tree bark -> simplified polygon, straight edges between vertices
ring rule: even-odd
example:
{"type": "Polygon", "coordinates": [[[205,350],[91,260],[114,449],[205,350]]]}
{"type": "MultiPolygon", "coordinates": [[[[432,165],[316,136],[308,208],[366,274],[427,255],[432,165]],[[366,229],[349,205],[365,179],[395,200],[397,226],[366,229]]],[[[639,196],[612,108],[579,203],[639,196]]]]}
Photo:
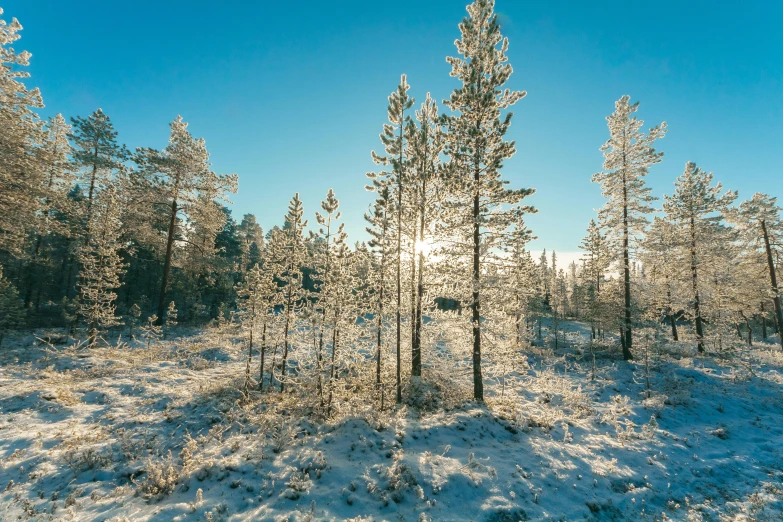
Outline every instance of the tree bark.
{"type": "Polygon", "coordinates": [[[694,294],[694,300],[695,322],[698,344],[697,349],[699,353],[705,353],[704,340],[704,336],[700,305],[700,295],[698,289],[698,277],[696,259],[696,242],[695,221],[692,215],[691,220],[691,260],[692,282],[692,287],[694,294]]]}
{"type": "Polygon", "coordinates": [[[479,221],[480,211],[480,197],[478,191],[479,175],[479,168],[476,164],[474,179],[477,186],[473,201],[473,260],[472,281],[473,285],[472,294],[472,316],[473,352],[472,356],[473,368],[474,399],[479,402],[483,402],[483,383],[481,367],[481,335],[480,312],[480,292],[479,288],[480,280],[480,225],[479,221]]]}
{"type": "Polygon", "coordinates": [[[768,231],[766,226],[766,222],[762,220],[761,223],[767,259],[768,266],[773,294],[773,301],[775,309],[775,317],[777,325],[777,329],[781,348],[783,348],[783,312],[781,309],[781,302],[775,267],[772,254],[768,231]]]}
{"type": "Polygon", "coordinates": [[[262,340],[260,352],[260,360],[259,383],[259,390],[263,392],[264,367],[265,359],[266,337],[266,331],[267,327],[266,318],[265,318],[262,329],[262,340]]]}
{"type": "Polygon", "coordinates": [[[633,356],[631,350],[633,341],[632,337],[631,314],[631,291],[630,268],[629,241],[628,207],[627,194],[627,187],[624,172],[623,177],[623,254],[624,276],[624,332],[620,332],[625,341],[622,343],[624,360],[632,360],[633,356]]]}

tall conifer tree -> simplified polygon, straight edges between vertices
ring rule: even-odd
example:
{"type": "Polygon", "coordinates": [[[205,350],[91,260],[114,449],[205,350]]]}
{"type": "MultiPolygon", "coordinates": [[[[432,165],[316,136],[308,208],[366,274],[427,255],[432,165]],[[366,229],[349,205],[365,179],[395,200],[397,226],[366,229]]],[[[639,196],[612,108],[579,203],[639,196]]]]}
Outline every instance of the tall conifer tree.
{"type": "Polygon", "coordinates": [[[610,139],[601,147],[604,157],[603,171],[593,175],[592,181],[600,184],[603,194],[607,201],[599,213],[600,224],[607,232],[607,238],[614,254],[618,258],[623,280],[623,300],[624,304],[622,338],[623,355],[626,360],[633,359],[631,269],[632,241],[643,232],[647,222],[646,215],[654,211],[650,204],[655,199],[644,181],[650,166],[661,161],[663,154],[653,148],[654,142],[666,134],[666,122],[654,127],[645,135],[641,130],[644,122],[634,116],[638,109],[639,103],[630,104],[630,96],[624,95],[615,104],[615,112],[607,117],[610,139]]]}

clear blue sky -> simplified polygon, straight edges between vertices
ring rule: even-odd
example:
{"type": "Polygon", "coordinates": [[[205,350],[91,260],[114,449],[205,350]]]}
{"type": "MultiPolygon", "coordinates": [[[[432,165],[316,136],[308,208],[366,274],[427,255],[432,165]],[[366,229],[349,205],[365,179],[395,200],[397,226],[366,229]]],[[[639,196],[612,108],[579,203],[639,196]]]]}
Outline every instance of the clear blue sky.
{"type": "MultiPolygon", "coordinates": [[[[369,150],[380,148],[378,136],[386,117],[386,99],[403,72],[408,74],[412,94],[421,102],[429,90],[440,101],[457,85],[444,58],[452,54],[467,0],[428,0],[305,2],[166,0],[129,2],[37,0],[0,0],[6,21],[16,16],[25,28],[18,46],[33,53],[30,84],[41,87],[46,107],[42,114],[87,115],[100,106],[112,119],[123,143],[132,146],[164,147],[170,121],[181,113],[196,136],[205,138],[216,171],[239,173],[241,190],[234,198],[233,216],[254,212],[265,229],[281,222],[289,198],[299,190],[310,218],[330,186],[336,190],[352,239],[365,239],[362,215],[372,198],[364,192],[365,172],[374,168],[369,150]]],[[[517,142],[518,154],[506,164],[505,175],[514,186],[538,189],[530,201],[541,211],[528,221],[540,239],[531,247],[575,251],[588,222],[602,202],[599,187],[590,183],[590,175],[601,168],[600,146],[607,138],[605,119],[617,98],[626,93],[641,102],[640,115],[649,127],[666,119],[670,131],[659,147],[666,157],[647,177],[657,196],[670,191],[688,159],[694,161],[744,198],[759,190],[783,198],[783,45],[781,41],[782,1],[567,2],[498,0],[504,33],[510,39],[509,60],[516,70],[508,86],[529,92],[517,105],[509,136],[517,142]]]]}

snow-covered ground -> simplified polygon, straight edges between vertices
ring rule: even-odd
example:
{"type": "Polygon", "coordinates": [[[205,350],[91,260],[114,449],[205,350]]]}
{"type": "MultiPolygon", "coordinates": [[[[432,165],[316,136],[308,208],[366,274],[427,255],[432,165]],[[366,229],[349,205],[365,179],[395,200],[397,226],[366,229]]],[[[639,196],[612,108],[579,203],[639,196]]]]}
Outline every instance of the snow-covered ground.
{"type": "Polygon", "coordinates": [[[119,521],[234,520],[452,520],[505,522],[523,520],[783,520],[783,358],[773,345],[755,346],[752,366],[682,353],[671,346],[651,373],[652,397],[646,397],[642,362],[624,363],[613,354],[599,354],[595,380],[591,380],[591,358],[569,350],[527,356],[530,367],[502,396],[492,395],[483,406],[468,401],[446,411],[422,411],[403,406],[379,414],[366,402],[328,422],[307,416],[288,395],[253,393],[248,401],[241,394],[245,361],[241,341],[228,335],[203,331],[151,347],[93,349],[49,348],[30,337],[0,351],[0,520],[108,520],[119,521]]]}

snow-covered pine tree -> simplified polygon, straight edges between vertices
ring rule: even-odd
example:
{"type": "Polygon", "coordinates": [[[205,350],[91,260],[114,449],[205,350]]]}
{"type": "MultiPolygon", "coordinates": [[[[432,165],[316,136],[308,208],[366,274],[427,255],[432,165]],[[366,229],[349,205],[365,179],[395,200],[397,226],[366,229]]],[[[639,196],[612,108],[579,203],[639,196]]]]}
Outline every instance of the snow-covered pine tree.
{"type": "Polygon", "coordinates": [[[123,163],[128,159],[129,154],[125,146],[117,143],[117,134],[108,116],[99,108],[86,118],[79,117],[71,118],[72,131],[69,135],[72,143],[72,151],[73,169],[77,172],[80,186],[87,189],[86,198],[82,200],[84,206],[81,210],[84,219],[85,227],[83,234],[83,241],[85,245],[89,242],[92,231],[90,227],[92,222],[92,216],[95,199],[104,188],[115,180],[115,176],[123,167],[123,163]]]}
{"type": "Polygon", "coordinates": [[[527,332],[525,326],[530,318],[531,304],[536,292],[536,276],[537,268],[530,253],[526,248],[527,244],[534,238],[521,213],[504,247],[508,255],[509,264],[507,269],[508,277],[508,288],[513,296],[511,312],[513,319],[515,341],[513,345],[517,351],[521,351],[523,341],[527,341],[527,332]]]}
{"type": "Polygon", "coordinates": [[[680,283],[682,276],[682,271],[677,259],[677,232],[674,224],[666,219],[656,216],[653,221],[643,242],[642,251],[642,260],[648,276],[648,283],[647,302],[650,312],[658,321],[662,316],[669,324],[673,341],[678,341],[677,318],[682,307],[680,303],[682,290],[680,283]]]}
{"type": "Polygon", "coordinates": [[[775,318],[780,344],[783,349],[783,311],[781,305],[781,291],[777,276],[780,266],[776,267],[776,259],[781,260],[781,250],[783,250],[783,219],[781,219],[781,209],[777,204],[777,198],[761,193],[755,193],[750,200],[740,203],[739,210],[734,220],[738,225],[742,234],[747,240],[752,249],[764,258],[772,296],[775,318]]]}
{"type": "Polygon", "coordinates": [[[259,325],[261,326],[260,368],[259,375],[259,389],[263,390],[263,378],[267,331],[267,317],[273,306],[273,302],[278,289],[268,264],[262,268],[259,264],[254,264],[246,273],[244,279],[236,288],[238,299],[239,320],[243,330],[247,331],[248,339],[248,353],[244,389],[247,395],[250,381],[250,370],[254,345],[255,333],[259,325]]]}
{"type": "Polygon", "coordinates": [[[406,131],[411,121],[411,116],[405,113],[414,105],[414,99],[408,96],[409,85],[405,74],[403,74],[397,89],[388,97],[388,123],[384,124],[380,139],[384,147],[385,156],[372,151],[372,158],[376,164],[391,167],[391,171],[373,172],[366,174],[373,184],[368,189],[377,191],[388,187],[397,206],[388,210],[396,215],[396,249],[394,262],[396,270],[396,345],[397,352],[396,385],[396,403],[402,403],[401,372],[401,326],[402,304],[402,237],[403,199],[409,160],[406,149],[407,136],[406,131]]]}
{"type": "Polygon", "coordinates": [[[260,225],[257,223],[256,216],[252,214],[245,214],[237,228],[242,251],[242,264],[239,271],[249,270],[252,266],[261,262],[264,243],[263,231],[260,225]]]}
{"type": "Polygon", "coordinates": [[[162,151],[146,148],[137,149],[135,159],[140,169],[130,178],[128,186],[133,192],[134,205],[138,214],[136,235],[142,243],[157,249],[163,256],[163,274],[157,306],[158,324],[165,324],[166,297],[175,251],[186,244],[200,252],[207,248],[209,254],[214,247],[215,236],[222,227],[227,217],[225,213],[217,210],[218,206],[217,200],[227,200],[227,195],[237,191],[237,178],[236,174],[220,175],[211,170],[209,156],[204,139],[194,139],[180,115],[170,125],[171,131],[168,146],[162,151]],[[199,227],[202,233],[199,241],[191,241],[184,227],[189,223],[199,227]],[[165,241],[158,232],[165,229],[165,241]],[[159,212],[159,208],[168,208],[165,213],[159,212]]]}
{"type": "Polygon", "coordinates": [[[385,289],[389,282],[387,278],[390,259],[394,252],[391,234],[390,214],[389,210],[392,204],[389,187],[383,187],[379,191],[371,212],[365,215],[365,219],[369,224],[366,230],[372,238],[369,244],[375,256],[375,267],[370,273],[371,279],[369,283],[372,292],[376,297],[373,311],[376,321],[376,372],[375,376],[376,388],[381,390],[381,407],[383,408],[384,398],[382,386],[382,347],[385,303],[389,299],[385,289]]]}
{"type": "Polygon", "coordinates": [[[304,213],[303,205],[297,192],[289,203],[284,227],[272,235],[270,243],[270,260],[273,264],[274,276],[281,284],[283,297],[283,350],[280,377],[280,392],[284,391],[286,379],[287,364],[290,348],[292,329],[295,325],[297,312],[303,304],[307,293],[302,284],[302,267],[305,266],[307,250],[303,233],[308,221],[303,219],[304,213]]]}
{"type": "Polygon", "coordinates": [[[166,312],[166,316],[164,324],[163,337],[164,339],[171,334],[173,329],[177,324],[178,311],[176,305],[174,301],[171,301],[168,306],[166,312]]]}
{"type": "Polygon", "coordinates": [[[0,264],[0,346],[4,337],[9,330],[17,328],[23,325],[24,319],[24,310],[16,288],[3,275],[3,268],[0,264]]]}
{"type": "Polygon", "coordinates": [[[331,414],[335,383],[339,376],[340,362],[343,358],[343,354],[338,351],[349,344],[344,341],[344,330],[354,326],[356,319],[353,302],[355,283],[353,268],[353,255],[346,242],[347,234],[340,228],[334,237],[332,266],[327,284],[330,296],[331,320],[331,345],[329,379],[327,384],[328,396],[326,404],[327,415],[331,414]]]}
{"type": "Polygon", "coordinates": [[[92,347],[103,329],[121,324],[120,318],[116,314],[116,291],[120,284],[120,277],[124,270],[124,266],[118,251],[123,247],[120,241],[121,222],[119,217],[122,205],[116,186],[108,182],[101,193],[96,196],[91,212],[91,221],[88,226],[90,231],[89,240],[80,250],[79,259],[82,269],[79,286],[80,293],[79,314],[87,326],[88,344],[92,347]]]}
{"type": "Polygon", "coordinates": [[[416,285],[413,297],[412,338],[412,376],[421,377],[422,365],[421,345],[425,263],[431,244],[430,232],[437,213],[437,207],[433,203],[434,196],[439,192],[442,176],[440,159],[446,143],[442,120],[438,115],[437,102],[427,93],[426,99],[415,113],[417,124],[412,125],[410,135],[411,169],[410,176],[413,208],[410,216],[418,218],[413,223],[415,239],[412,261],[418,262],[417,268],[411,272],[416,274],[416,285]]]}
{"type": "Polygon", "coordinates": [[[675,181],[675,192],[670,196],[665,196],[663,207],[668,219],[676,225],[677,243],[681,250],[684,263],[688,267],[694,319],[699,353],[705,352],[699,272],[710,260],[710,253],[722,245],[715,245],[722,231],[722,222],[729,208],[737,196],[737,192],[727,191],[721,195],[723,185],[719,183],[712,185],[713,175],[699,168],[692,162],[687,162],[683,175],[675,181]]]}
{"type": "Polygon", "coordinates": [[[473,394],[475,400],[482,401],[484,396],[481,366],[481,314],[482,256],[490,252],[513,222],[515,211],[510,208],[532,193],[531,189],[509,190],[500,174],[504,161],[515,154],[515,142],[503,140],[511,122],[512,113],[501,113],[525,96],[526,92],[503,89],[513,70],[507,59],[508,40],[501,35],[493,0],[476,0],[467,7],[468,14],[459,25],[462,37],[454,42],[461,57],[448,57],[447,62],[453,67],[450,74],[462,83],[444,103],[454,114],[448,123],[449,133],[446,152],[450,159],[449,190],[457,204],[452,206],[456,211],[461,204],[463,211],[454,222],[456,229],[462,229],[461,237],[472,261],[470,270],[472,338],[473,394]]]}
{"type": "Polygon", "coordinates": [[[336,222],[342,217],[339,211],[339,201],[330,187],[325,199],[320,203],[324,214],[316,211],[316,221],[320,227],[317,235],[314,236],[316,248],[318,248],[315,275],[317,281],[318,303],[320,310],[320,318],[318,330],[318,342],[316,350],[316,359],[318,374],[318,393],[323,403],[323,361],[324,337],[328,313],[334,306],[335,289],[333,285],[332,271],[332,259],[335,247],[335,243],[338,237],[344,238],[344,224],[336,222]]]}
{"type": "Polygon", "coordinates": [[[10,23],[0,19],[0,148],[2,152],[0,156],[0,249],[16,254],[20,254],[25,237],[40,207],[43,176],[35,149],[43,139],[42,123],[34,111],[44,106],[38,89],[28,89],[23,82],[31,75],[24,68],[29,66],[30,53],[26,51],[17,52],[12,45],[20,38],[21,24],[14,17],[10,23]]]}
{"type": "Polygon", "coordinates": [[[147,349],[150,348],[152,341],[158,341],[162,336],[162,327],[158,325],[158,316],[154,314],[148,317],[146,325],[141,326],[142,336],[145,340],[147,349]]]}
{"type": "Polygon", "coordinates": [[[615,112],[607,117],[610,139],[601,147],[604,157],[603,171],[592,175],[592,181],[600,184],[603,196],[608,200],[599,212],[599,220],[602,228],[606,230],[607,239],[622,271],[624,311],[622,343],[624,359],[629,360],[633,358],[631,271],[632,241],[643,232],[648,221],[646,215],[654,211],[650,204],[654,199],[645,183],[645,178],[651,166],[661,161],[663,154],[653,148],[654,141],[665,136],[667,127],[665,122],[653,128],[646,134],[640,130],[644,122],[635,117],[639,103],[630,104],[630,96],[624,95],[615,104],[615,112]]]}

